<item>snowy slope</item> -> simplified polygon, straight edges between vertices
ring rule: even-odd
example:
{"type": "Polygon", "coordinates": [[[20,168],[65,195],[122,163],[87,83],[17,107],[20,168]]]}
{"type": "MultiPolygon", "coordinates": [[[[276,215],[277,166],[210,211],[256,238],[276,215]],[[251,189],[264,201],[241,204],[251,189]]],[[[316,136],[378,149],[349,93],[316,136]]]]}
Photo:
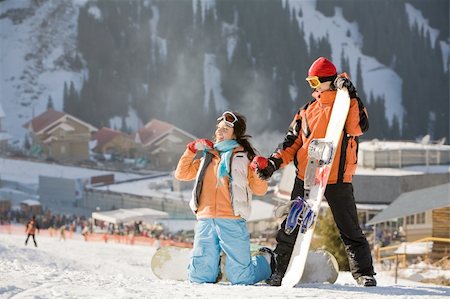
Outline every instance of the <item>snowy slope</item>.
{"type": "Polygon", "coordinates": [[[157,280],[150,270],[150,260],[155,251],[154,247],[134,246],[111,243],[86,243],[78,238],[64,242],[46,237],[37,236],[38,248],[22,245],[26,236],[0,234],[0,294],[0,298],[166,298],[324,298],[373,298],[377,299],[386,298],[392,299],[401,298],[444,298],[450,296],[450,288],[419,283],[400,279],[397,285],[394,285],[394,277],[378,274],[379,288],[364,288],[356,286],[348,272],[341,272],[336,285],[310,284],[299,288],[288,289],[268,286],[261,284],[254,286],[232,286],[228,284],[213,284],[195,285],[183,282],[157,280]]]}
{"type": "Polygon", "coordinates": [[[81,88],[82,78],[87,75],[83,71],[76,73],[68,69],[64,55],[74,56],[76,49],[76,28],[78,13],[78,6],[87,1],[82,0],[42,1],[42,6],[35,6],[31,0],[17,0],[0,2],[0,15],[9,12],[9,17],[0,18],[0,101],[6,114],[4,127],[13,137],[13,144],[22,146],[20,141],[24,138],[25,130],[21,126],[33,117],[45,111],[49,95],[52,99],[56,110],[62,110],[63,83],[73,81],[77,89],[81,88]]]}

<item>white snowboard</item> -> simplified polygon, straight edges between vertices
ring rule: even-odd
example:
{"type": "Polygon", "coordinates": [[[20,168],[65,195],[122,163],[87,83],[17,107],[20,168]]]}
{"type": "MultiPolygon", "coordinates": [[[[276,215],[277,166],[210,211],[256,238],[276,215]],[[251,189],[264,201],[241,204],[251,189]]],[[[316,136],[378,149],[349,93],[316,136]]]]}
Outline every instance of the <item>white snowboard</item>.
{"type": "MultiPolygon", "coordinates": [[[[167,280],[173,280],[184,281],[188,280],[187,268],[190,262],[191,250],[190,248],[184,248],[173,246],[168,246],[166,247],[162,247],[156,251],[151,261],[151,268],[155,276],[160,279],[167,280]]],[[[337,261],[332,254],[324,250],[317,250],[309,253],[304,273],[300,283],[334,283],[337,279],[339,270],[337,261]]],[[[226,280],[225,274],[220,281],[227,281],[226,280]]],[[[222,271],[224,271],[222,265],[222,271]]]]}
{"type": "MultiPolygon", "coordinates": [[[[321,166],[311,173],[307,167],[305,174],[305,187],[308,177],[312,178],[312,184],[309,190],[309,199],[305,198],[313,211],[318,215],[320,209],[320,205],[323,198],[329,175],[334,159],[337,147],[338,147],[350,106],[350,98],[347,89],[345,88],[337,91],[326,133],[322,141],[332,143],[331,160],[327,159],[329,163],[321,166]]],[[[303,233],[299,232],[296,240],[288,267],[282,282],[282,286],[287,287],[293,287],[299,283],[306,268],[307,259],[310,246],[312,239],[315,226],[317,219],[310,229],[303,233]]],[[[315,143],[314,140],[310,142],[315,143]]]]}

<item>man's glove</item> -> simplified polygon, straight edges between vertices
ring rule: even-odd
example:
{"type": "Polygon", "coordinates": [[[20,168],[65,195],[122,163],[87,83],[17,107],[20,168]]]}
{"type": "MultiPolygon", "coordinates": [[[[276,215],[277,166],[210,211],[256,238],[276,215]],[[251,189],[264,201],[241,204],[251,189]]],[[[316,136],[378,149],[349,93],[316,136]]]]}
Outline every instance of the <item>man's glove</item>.
{"type": "Polygon", "coordinates": [[[357,96],[357,91],[352,82],[347,78],[338,76],[335,80],[334,83],[335,87],[339,89],[342,89],[343,87],[347,88],[350,98],[356,98],[357,96]]]}
{"type": "Polygon", "coordinates": [[[207,139],[197,139],[197,140],[190,142],[187,146],[187,147],[191,152],[195,153],[199,150],[201,150],[210,149],[214,147],[214,143],[211,141],[207,139]]]}
{"type": "Polygon", "coordinates": [[[266,180],[270,179],[270,178],[275,170],[276,170],[274,162],[271,160],[261,156],[255,156],[250,165],[250,167],[254,170],[261,179],[266,180]]]}

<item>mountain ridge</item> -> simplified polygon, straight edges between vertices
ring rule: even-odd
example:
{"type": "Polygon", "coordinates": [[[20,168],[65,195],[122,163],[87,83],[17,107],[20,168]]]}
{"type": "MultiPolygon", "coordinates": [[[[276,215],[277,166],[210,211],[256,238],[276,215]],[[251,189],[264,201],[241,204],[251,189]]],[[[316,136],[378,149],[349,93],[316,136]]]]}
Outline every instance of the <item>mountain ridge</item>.
{"type": "MultiPolygon", "coordinates": [[[[250,1],[245,5],[239,1],[133,1],[129,2],[107,1],[30,1],[14,5],[7,1],[0,2],[0,21],[2,48],[1,102],[6,114],[5,127],[14,138],[15,145],[20,146],[26,132],[21,126],[33,116],[43,112],[50,97],[56,110],[63,110],[97,126],[107,126],[128,131],[136,130],[152,118],[169,121],[199,136],[210,136],[215,117],[226,109],[239,110],[247,116],[251,134],[267,131],[284,131],[296,110],[311,98],[304,78],[310,63],[318,56],[329,56],[340,70],[350,73],[369,111],[372,129],[366,137],[384,139],[410,139],[429,134],[434,138],[448,137],[448,104],[448,91],[425,108],[418,105],[420,98],[428,97],[429,84],[420,91],[406,89],[405,85],[413,80],[419,82],[421,77],[408,75],[414,68],[404,65],[403,55],[411,57],[411,61],[418,64],[416,56],[430,53],[434,60],[424,58],[431,65],[425,76],[432,74],[439,64],[439,47],[441,71],[437,82],[448,85],[448,37],[439,37],[445,30],[436,31],[427,15],[410,1],[403,1],[399,4],[383,1],[377,3],[393,5],[391,14],[402,12],[402,26],[415,40],[403,33],[412,42],[420,45],[413,54],[399,53],[396,46],[385,54],[364,52],[364,46],[370,39],[361,23],[362,4],[349,9],[350,1],[304,1],[286,0],[257,6],[257,1],[250,1]],[[422,124],[415,124],[419,115],[424,112],[422,124]],[[434,49],[430,32],[435,35],[434,49]],[[10,31],[17,33],[17,38],[11,37],[10,31]],[[416,26],[408,23],[414,17],[416,26]]],[[[368,1],[368,8],[376,7],[373,1],[368,1]]],[[[441,5],[446,1],[433,1],[441,5]]]]}

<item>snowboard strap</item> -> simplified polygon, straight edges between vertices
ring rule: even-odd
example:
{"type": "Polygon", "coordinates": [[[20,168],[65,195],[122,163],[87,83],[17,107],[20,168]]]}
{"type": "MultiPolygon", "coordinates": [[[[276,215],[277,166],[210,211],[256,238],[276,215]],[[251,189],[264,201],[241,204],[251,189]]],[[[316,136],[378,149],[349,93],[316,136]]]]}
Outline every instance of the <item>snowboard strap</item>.
{"type": "Polygon", "coordinates": [[[284,230],[288,235],[292,233],[296,228],[300,224],[300,232],[303,233],[310,228],[313,224],[315,220],[316,216],[314,212],[311,208],[307,201],[303,197],[298,196],[292,201],[290,209],[285,223],[284,230]]]}

